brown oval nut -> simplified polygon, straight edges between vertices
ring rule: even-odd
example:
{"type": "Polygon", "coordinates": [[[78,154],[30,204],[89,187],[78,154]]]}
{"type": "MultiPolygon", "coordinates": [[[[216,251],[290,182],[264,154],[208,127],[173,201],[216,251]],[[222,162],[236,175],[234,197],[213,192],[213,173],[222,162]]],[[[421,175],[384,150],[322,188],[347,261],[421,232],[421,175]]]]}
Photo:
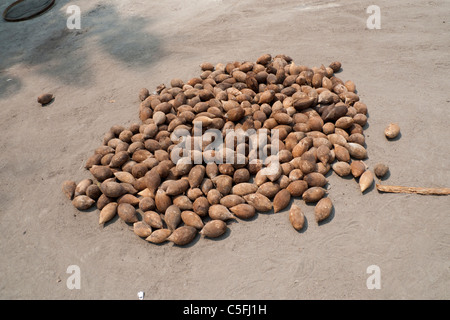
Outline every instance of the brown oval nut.
{"type": "Polygon", "coordinates": [[[170,205],[166,210],[164,216],[164,220],[166,224],[170,230],[174,230],[177,228],[181,221],[181,213],[180,209],[176,206],[174,205],[170,205]]]}
{"type": "Polygon", "coordinates": [[[121,196],[125,193],[125,191],[122,185],[122,184],[115,182],[111,181],[107,182],[105,180],[100,186],[102,193],[111,198],[117,198],[121,196]]]}
{"type": "Polygon", "coordinates": [[[62,191],[66,197],[70,200],[72,200],[74,196],[76,187],[77,186],[75,182],[67,180],[68,181],[64,181],[62,185],[62,191]]]}
{"type": "Polygon", "coordinates": [[[363,192],[369,188],[373,183],[374,182],[374,178],[373,174],[370,170],[366,170],[360,177],[359,179],[359,183],[361,192],[363,192]]]}
{"type": "Polygon", "coordinates": [[[100,154],[94,153],[96,154],[94,154],[88,158],[85,164],[85,168],[88,169],[92,168],[95,165],[100,165],[101,161],[101,160],[103,156],[100,154]]]}
{"type": "MultiPolygon", "coordinates": [[[[135,179],[139,179],[145,177],[145,175],[148,171],[148,167],[146,163],[145,162],[137,163],[136,164],[133,160],[134,163],[131,168],[131,174],[135,179]]],[[[122,168],[125,172],[125,164],[122,168]]],[[[143,179],[143,180],[145,184],[145,179],[143,179]]],[[[131,178],[127,178],[130,180],[131,180],[131,178]]],[[[122,181],[125,182],[127,181],[122,181]]]]}
{"type": "Polygon", "coordinates": [[[135,180],[136,180],[134,176],[131,173],[127,172],[122,171],[118,172],[115,172],[114,175],[117,179],[121,182],[132,184],[134,184],[135,180]]]}
{"type": "Polygon", "coordinates": [[[273,205],[274,211],[275,213],[280,211],[287,207],[289,204],[291,199],[291,195],[289,191],[286,189],[282,189],[276,194],[273,201],[273,205]]]}
{"type": "Polygon", "coordinates": [[[114,202],[112,202],[105,205],[103,209],[101,209],[99,217],[99,224],[103,224],[112,219],[116,215],[117,211],[118,204],[114,202]]]}
{"type": "Polygon", "coordinates": [[[225,221],[230,219],[234,219],[235,217],[228,209],[228,208],[224,206],[219,204],[216,204],[209,207],[208,212],[209,217],[214,220],[221,220],[225,221]]]}
{"type": "Polygon", "coordinates": [[[132,206],[136,206],[140,204],[140,199],[135,196],[131,194],[124,194],[124,195],[118,198],[117,201],[118,204],[125,203],[131,204],[132,206]]]}
{"type": "Polygon", "coordinates": [[[45,105],[49,103],[53,100],[53,94],[49,93],[45,93],[40,95],[39,95],[37,99],[37,102],[41,104],[41,105],[45,105]]]}
{"type": "Polygon", "coordinates": [[[353,115],[354,123],[356,123],[363,127],[366,125],[367,121],[367,116],[361,113],[357,113],[354,117],[353,115]]]}
{"type": "Polygon", "coordinates": [[[164,242],[168,240],[166,239],[171,235],[172,231],[168,229],[159,229],[152,232],[149,237],[148,236],[145,240],[150,242],[152,243],[159,244],[164,242]]]}
{"type": "Polygon", "coordinates": [[[341,68],[341,63],[339,61],[335,61],[333,62],[328,66],[334,71],[332,72],[338,72],[341,68]]]}
{"type": "Polygon", "coordinates": [[[352,175],[356,178],[360,177],[364,172],[366,169],[366,165],[361,161],[352,161],[352,162],[350,165],[352,175]]]}
{"type": "Polygon", "coordinates": [[[177,245],[182,246],[186,245],[191,242],[195,237],[197,233],[197,229],[193,227],[189,226],[181,226],[173,231],[171,235],[167,238],[167,240],[172,242],[177,245]]]}
{"type": "Polygon", "coordinates": [[[272,210],[272,203],[269,198],[259,193],[252,193],[254,194],[245,195],[244,198],[248,204],[252,205],[257,211],[263,212],[267,212],[272,210]]]}
{"type": "Polygon", "coordinates": [[[138,194],[138,190],[136,190],[132,184],[126,183],[119,183],[121,184],[124,191],[123,194],[130,193],[128,194],[134,195],[138,194]]]}
{"type": "Polygon", "coordinates": [[[317,165],[315,161],[306,160],[303,159],[299,161],[299,169],[306,175],[317,170],[317,165]]]}
{"type": "Polygon", "coordinates": [[[239,168],[241,169],[237,169],[234,173],[233,178],[234,183],[239,184],[239,183],[248,182],[250,178],[250,174],[248,170],[249,169],[243,168],[239,168]]]}
{"type": "Polygon", "coordinates": [[[399,135],[400,131],[400,127],[395,123],[391,123],[386,127],[384,132],[385,136],[389,139],[393,139],[397,137],[399,135]]]}
{"type": "Polygon", "coordinates": [[[100,182],[102,182],[107,179],[113,177],[113,173],[111,169],[107,166],[102,166],[94,165],[89,169],[92,175],[100,182]]]}
{"type": "Polygon", "coordinates": [[[185,157],[180,159],[179,159],[176,165],[176,170],[179,176],[187,175],[190,172],[193,167],[193,165],[191,160],[189,157],[185,157]]]}
{"type": "Polygon", "coordinates": [[[86,210],[93,206],[93,205],[95,202],[94,200],[85,195],[78,195],[80,196],[77,196],[72,200],[72,204],[79,210],[86,210]]]}
{"type": "Polygon", "coordinates": [[[245,182],[237,184],[236,185],[232,187],[231,193],[235,195],[242,196],[246,195],[247,194],[254,193],[258,190],[258,186],[256,184],[245,182]]]}
{"type": "Polygon", "coordinates": [[[190,182],[186,179],[182,179],[178,180],[175,180],[171,181],[167,188],[166,193],[167,195],[172,196],[178,195],[182,194],[188,190],[190,186],[189,183],[190,182]]]}
{"type": "Polygon", "coordinates": [[[219,204],[221,197],[222,199],[222,195],[218,190],[214,189],[212,189],[208,191],[207,196],[208,202],[211,204],[209,205],[219,204]]]}
{"type": "Polygon", "coordinates": [[[193,209],[193,205],[192,202],[187,196],[183,195],[178,195],[180,196],[176,196],[173,200],[173,204],[182,210],[191,210],[193,209]]]}
{"type": "Polygon", "coordinates": [[[241,120],[244,116],[245,115],[245,111],[242,107],[238,106],[229,110],[226,114],[226,118],[230,121],[237,122],[241,120]]]}
{"type": "Polygon", "coordinates": [[[315,207],[314,212],[316,222],[319,222],[324,220],[329,217],[332,211],[333,207],[332,201],[328,198],[321,198],[323,199],[319,200],[315,207]]]}
{"type": "Polygon", "coordinates": [[[103,194],[98,198],[97,203],[97,209],[101,210],[108,204],[115,201],[114,200],[114,199],[108,197],[103,194]]]}
{"type": "Polygon", "coordinates": [[[302,197],[304,201],[308,203],[312,202],[316,202],[320,200],[324,196],[326,192],[325,189],[324,189],[320,187],[313,187],[308,189],[303,193],[302,197]]]}
{"type": "Polygon", "coordinates": [[[186,194],[188,198],[192,201],[193,201],[199,197],[204,195],[200,188],[191,188],[187,190],[186,194]]]}
{"type": "Polygon", "coordinates": [[[266,103],[271,103],[275,96],[275,91],[273,90],[266,90],[261,94],[259,98],[259,102],[258,102],[260,105],[266,103]]]}
{"type": "Polygon", "coordinates": [[[326,165],[329,161],[331,156],[330,151],[330,149],[325,145],[320,145],[317,149],[317,158],[322,164],[326,165]]]}
{"type": "Polygon", "coordinates": [[[205,237],[214,238],[216,238],[222,235],[226,232],[227,228],[227,226],[225,222],[221,220],[212,220],[208,222],[207,222],[200,232],[199,233],[205,237]]]}
{"type": "Polygon", "coordinates": [[[88,186],[86,190],[86,195],[92,199],[94,200],[98,200],[98,199],[102,194],[102,193],[98,185],[96,184],[92,184],[88,186]]]}
{"type": "Polygon", "coordinates": [[[153,198],[149,197],[144,197],[139,200],[139,208],[144,212],[154,210],[156,207],[155,201],[153,198]]]}
{"type": "Polygon", "coordinates": [[[205,175],[206,170],[204,166],[202,165],[195,165],[190,171],[188,177],[188,181],[191,188],[195,188],[199,187],[205,175]]]}
{"type": "Polygon", "coordinates": [[[281,188],[279,184],[272,182],[268,181],[270,182],[266,182],[259,186],[259,187],[256,192],[261,194],[265,196],[270,199],[274,197],[280,190],[281,188]]]}
{"type": "Polygon", "coordinates": [[[353,118],[345,116],[340,118],[336,121],[335,126],[336,128],[347,129],[351,127],[351,126],[354,122],[353,118]]]}
{"type": "Polygon", "coordinates": [[[296,231],[301,230],[304,226],[305,217],[300,207],[294,204],[293,204],[290,209],[289,214],[289,220],[291,224],[296,231]]]}
{"type": "Polygon", "coordinates": [[[154,169],[149,171],[145,174],[144,179],[145,184],[150,191],[154,193],[155,193],[161,183],[161,178],[157,170],[154,169]]]}
{"type": "Polygon", "coordinates": [[[138,221],[133,224],[133,229],[134,233],[140,237],[145,238],[149,237],[152,232],[152,231],[151,227],[144,222],[142,221],[138,221]]]}
{"type": "Polygon", "coordinates": [[[338,161],[350,162],[350,154],[348,150],[344,147],[340,145],[336,144],[335,143],[334,147],[335,156],[338,161]]]}
{"type": "Polygon", "coordinates": [[[184,211],[182,212],[181,213],[181,218],[185,225],[191,226],[199,230],[201,230],[204,226],[204,224],[200,216],[195,213],[196,212],[190,211],[184,211]]]}
{"type": "Polygon", "coordinates": [[[109,164],[111,160],[114,155],[115,154],[109,153],[105,155],[104,155],[101,160],[101,165],[108,166],[109,166],[109,164]]]}
{"type": "Polygon", "coordinates": [[[336,145],[336,144],[341,146],[345,146],[347,143],[347,141],[345,137],[339,134],[335,133],[334,133],[327,136],[328,140],[332,143],[330,144],[336,145]]]}
{"type": "Polygon", "coordinates": [[[309,187],[321,187],[325,186],[328,182],[324,175],[323,175],[320,173],[317,172],[313,172],[308,174],[304,177],[304,181],[306,181],[309,187]]]}
{"type": "Polygon", "coordinates": [[[206,164],[205,172],[207,176],[211,179],[215,178],[218,174],[219,173],[217,164],[214,162],[210,162],[206,164]]]}
{"type": "Polygon", "coordinates": [[[103,145],[95,149],[95,153],[97,154],[101,154],[103,156],[109,153],[114,153],[115,151],[112,147],[103,145]]]}
{"type": "Polygon", "coordinates": [[[220,204],[226,206],[224,207],[230,208],[237,205],[244,203],[245,203],[245,201],[242,197],[237,195],[231,194],[232,195],[228,195],[220,199],[220,204]]]}
{"type": "Polygon", "coordinates": [[[82,195],[86,195],[86,191],[89,186],[92,185],[93,181],[90,179],[84,179],[78,183],[75,190],[75,196],[82,195]]]}
{"type": "Polygon", "coordinates": [[[349,163],[341,161],[335,162],[332,166],[333,171],[337,173],[341,177],[349,175],[351,172],[351,168],[349,163]]]}
{"type": "Polygon", "coordinates": [[[127,203],[120,203],[117,208],[117,212],[119,216],[124,222],[129,223],[134,223],[138,221],[135,208],[131,205],[127,203]]]}
{"type": "Polygon", "coordinates": [[[163,227],[163,221],[161,217],[157,212],[153,211],[145,211],[143,217],[143,221],[147,224],[153,228],[158,229],[164,228],[163,227]]]}
{"type": "Polygon", "coordinates": [[[352,142],[357,143],[363,146],[364,146],[365,142],[365,138],[363,134],[359,133],[352,133],[348,138],[348,142],[352,142]]]}
{"type": "Polygon", "coordinates": [[[349,152],[350,156],[356,159],[361,160],[366,159],[367,157],[367,151],[364,147],[357,143],[347,143],[346,145],[347,149],[349,152]]]}
{"type": "Polygon", "coordinates": [[[130,160],[129,155],[127,151],[122,151],[118,152],[112,157],[110,162],[109,165],[112,168],[118,168],[120,167],[128,161],[130,160]]]}
{"type": "Polygon", "coordinates": [[[255,214],[255,208],[252,206],[246,203],[241,203],[230,208],[230,211],[237,217],[241,219],[248,219],[252,218],[255,214]]]}
{"type": "Polygon", "coordinates": [[[290,125],[293,123],[293,119],[286,113],[282,112],[278,112],[274,114],[273,113],[273,118],[276,120],[278,124],[283,125],[290,125]]]}
{"type": "Polygon", "coordinates": [[[374,171],[375,175],[379,178],[381,178],[385,176],[389,170],[389,167],[386,165],[382,163],[377,163],[374,167],[374,171]]]}
{"type": "Polygon", "coordinates": [[[209,202],[207,198],[203,196],[199,197],[193,202],[193,211],[199,215],[199,216],[203,217],[207,215],[210,206],[209,202]]]}
{"type": "Polygon", "coordinates": [[[232,186],[233,181],[232,177],[231,177],[227,175],[220,175],[212,179],[212,181],[214,184],[217,190],[223,195],[227,195],[230,193],[232,186]]]}
{"type": "Polygon", "coordinates": [[[306,181],[302,180],[297,180],[291,182],[286,189],[291,193],[291,196],[295,197],[299,197],[302,196],[304,192],[308,189],[308,184],[306,181]]]}
{"type": "Polygon", "coordinates": [[[150,94],[148,89],[146,88],[141,88],[139,91],[139,97],[140,101],[144,101],[147,97],[149,97],[150,94]]]}
{"type": "Polygon", "coordinates": [[[304,176],[302,171],[299,169],[293,169],[289,174],[289,179],[292,181],[294,181],[303,179],[304,176]]]}

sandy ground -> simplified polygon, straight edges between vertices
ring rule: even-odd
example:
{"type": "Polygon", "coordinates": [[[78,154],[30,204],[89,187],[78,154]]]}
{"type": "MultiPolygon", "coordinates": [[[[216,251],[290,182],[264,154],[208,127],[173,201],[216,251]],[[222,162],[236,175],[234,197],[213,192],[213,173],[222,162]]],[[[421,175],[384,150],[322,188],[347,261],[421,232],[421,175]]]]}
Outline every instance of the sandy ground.
{"type": "MultiPolygon", "coordinates": [[[[81,180],[91,175],[82,167],[85,160],[101,142],[103,134],[114,124],[128,124],[138,121],[138,90],[142,87],[153,89],[175,77],[187,80],[200,74],[199,64],[205,62],[255,61],[262,53],[287,54],[298,64],[317,66],[339,60],[344,65],[339,77],[355,82],[362,101],[369,106],[369,124],[365,132],[370,165],[383,161],[390,166],[390,175],[384,183],[428,187],[450,186],[449,142],[450,98],[449,92],[450,50],[450,2],[446,1],[296,1],[219,1],[205,0],[183,1],[94,1],[80,0],[75,3],[81,8],[81,30],[66,29],[68,1],[58,1],[53,9],[40,17],[21,23],[0,22],[0,169],[0,299],[137,299],[137,291],[144,291],[147,299],[450,299],[450,198],[446,196],[426,196],[402,194],[381,194],[373,189],[362,196],[355,180],[329,176],[328,192],[335,205],[334,217],[318,227],[313,218],[313,207],[296,200],[305,213],[308,223],[304,232],[297,232],[290,226],[286,210],[276,214],[259,214],[255,220],[231,222],[229,232],[218,241],[196,238],[194,244],[183,248],[170,245],[155,246],[137,237],[126,224],[118,220],[104,228],[99,227],[97,211],[79,213],[61,193],[61,182],[67,179],[81,180]],[[381,30],[366,29],[367,8],[371,3],[381,7],[381,30]],[[381,290],[369,290],[366,285],[369,265],[377,265],[381,272],[381,290]],[[69,290],[66,285],[69,265],[80,266],[82,288],[69,290]],[[388,141],[383,136],[384,127],[391,121],[399,123],[402,133],[400,140],[388,141]],[[56,100],[45,108],[37,104],[36,97],[47,90],[54,93],[56,100]]],[[[11,1],[2,2],[0,9],[4,10],[11,1]]]]}

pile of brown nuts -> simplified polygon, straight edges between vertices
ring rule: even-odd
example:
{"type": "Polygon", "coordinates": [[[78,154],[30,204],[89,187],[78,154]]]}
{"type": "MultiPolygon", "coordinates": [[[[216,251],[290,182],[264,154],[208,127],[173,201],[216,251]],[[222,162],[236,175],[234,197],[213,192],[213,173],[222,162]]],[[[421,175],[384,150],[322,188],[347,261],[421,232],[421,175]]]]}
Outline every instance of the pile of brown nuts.
{"type": "MultiPolygon", "coordinates": [[[[293,197],[301,198],[306,202],[315,203],[315,218],[317,222],[328,219],[334,205],[326,195],[327,173],[331,170],[340,176],[352,176],[358,179],[362,193],[373,184],[374,176],[362,161],[367,157],[363,129],[367,121],[367,106],[360,100],[353,81],[343,81],[334,74],[342,68],[340,62],[333,62],[327,67],[310,67],[295,64],[289,56],[264,54],[255,62],[201,63],[202,74],[185,82],[180,79],[172,79],[169,88],[161,84],[152,94],[146,89],[140,89],[139,122],[126,127],[116,124],[104,135],[103,142],[87,160],[85,166],[93,176],[78,182],[64,181],[62,190],[78,210],[86,210],[95,205],[100,210],[99,223],[103,225],[117,216],[131,226],[137,235],[155,244],[170,241],[181,246],[190,243],[199,233],[206,237],[219,237],[225,233],[229,219],[251,219],[258,212],[278,212],[288,207],[293,197]]],[[[289,212],[289,221],[296,230],[303,229],[305,217],[300,208],[292,203],[289,212]]]]}

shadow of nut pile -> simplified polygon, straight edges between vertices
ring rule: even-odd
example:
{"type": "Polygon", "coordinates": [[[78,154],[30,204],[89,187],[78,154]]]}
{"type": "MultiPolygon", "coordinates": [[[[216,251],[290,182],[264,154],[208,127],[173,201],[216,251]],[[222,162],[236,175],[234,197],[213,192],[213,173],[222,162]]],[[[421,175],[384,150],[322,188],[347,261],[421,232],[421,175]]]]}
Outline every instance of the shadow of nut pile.
{"type": "MultiPolygon", "coordinates": [[[[62,187],[64,193],[78,210],[86,210],[95,205],[99,210],[99,224],[103,225],[117,216],[132,228],[136,235],[152,243],[172,242],[180,246],[190,243],[198,233],[207,238],[221,237],[227,230],[231,219],[252,219],[257,212],[278,212],[288,207],[293,197],[301,198],[307,203],[315,203],[314,215],[317,222],[327,219],[332,211],[333,205],[324,187],[328,182],[325,175],[331,170],[340,176],[355,176],[363,192],[373,183],[374,177],[361,160],[367,157],[363,128],[367,121],[367,106],[358,99],[353,81],[343,81],[334,74],[342,68],[340,62],[333,62],[327,67],[309,67],[295,64],[289,56],[264,54],[254,62],[236,62],[213,65],[209,63],[201,64],[201,74],[185,83],[180,79],[172,79],[169,88],[162,84],[152,94],[145,88],[140,90],[139,122],[128,126],[115,125],[104,135],[103,142],[86,161],[85,166],[93,176],[79,182],[65,181],[62,187]],[[252,132],[238,142],[239,134],[233,137],[231,145],[222,143],[214,148],[209,148],[215,139],[206,139],[204,133],[214,129],[226,142],[227,132],[252,132]],[[195,140],[195,127],[200,127],[200,140],[195,140]],[[267,152],[265,158],[253,157],[261,151],[267,152]],[[236,161],[225,161],[225,154],[236,161]],[[176,162],[172,156],[181,156],[176,162]]],[[[305,217],[300,207],[292,203],[287,218],[295,230],[304,228],[305,217]]]]}

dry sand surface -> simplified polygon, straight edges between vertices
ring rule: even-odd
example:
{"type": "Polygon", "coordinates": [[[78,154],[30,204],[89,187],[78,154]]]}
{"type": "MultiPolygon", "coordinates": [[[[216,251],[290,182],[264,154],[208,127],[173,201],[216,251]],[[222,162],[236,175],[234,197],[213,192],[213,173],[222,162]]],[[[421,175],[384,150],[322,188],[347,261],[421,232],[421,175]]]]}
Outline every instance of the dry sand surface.
{"type": "MultiPolygon", "coordinates": [[[[80,0],[75,2],[81,9],[81,30],[69,30],[66,26],[68,1],[58,1],[52,10],[32,20],[16,23],[0,22],[0,182],[0,299],[137,299],[137,291],[145,291],[145,299],[450,299],[450,197],[379,193],[373,188],[362,196],[355,180],[330,175],[327,189],[335,208],[333,216],[325,224],[317,225],[313,217],[313,206],[294,200],[305,212],[308,227],[299,233],[290,226],[287,212],[260,214],[254,220],[230,222],[228,234],[216,241],[198,237],[190,246],[153,245],[137,237],[120,219],[104,228],[99,226],[97,209],[81,213],[61,194],[61,182],[67,179],[80,180],[91,176],[83,167],[86,159],[100,143],[104,133],[114,124],[126,125],[138,121],[138,91],[143,86],[151,90],[175,77],[187,80],[199,74],[201,62],[255,61],[263,53],[290,55],[296,63],[312,67],[338,60],[342,62],[341,79],[354,81],[362,101],[368,105],[370,116],[365,134],[369,157],[366,162],[372,168],[378,161],[390,165],[390,175],[383,183],[427,187],[450,187],[449,141],[450,99],[450,1],[444,1],[248,1],[226,0],[160,1],[94,1],[80,0]],[[381,30],[368,30],[366,9],[371,3],[381,7],[381,30]],[[369,290],[366,285],[369,265],[378,265],[381,272],[381,289],[369,290]],[[69,265],[80,266],[82,288],[69,290],[66,285],[69,265]],[[383,130],[390,121],[400,124],[401,138],[391,142],[384,139],[383,130]],[[55,102],[43,108],[35,101],[38,95],[48,91],[56,96],[55,102]]],[[[11,0],[2,2],[0,9],[4,10],[11,0]]]]}

